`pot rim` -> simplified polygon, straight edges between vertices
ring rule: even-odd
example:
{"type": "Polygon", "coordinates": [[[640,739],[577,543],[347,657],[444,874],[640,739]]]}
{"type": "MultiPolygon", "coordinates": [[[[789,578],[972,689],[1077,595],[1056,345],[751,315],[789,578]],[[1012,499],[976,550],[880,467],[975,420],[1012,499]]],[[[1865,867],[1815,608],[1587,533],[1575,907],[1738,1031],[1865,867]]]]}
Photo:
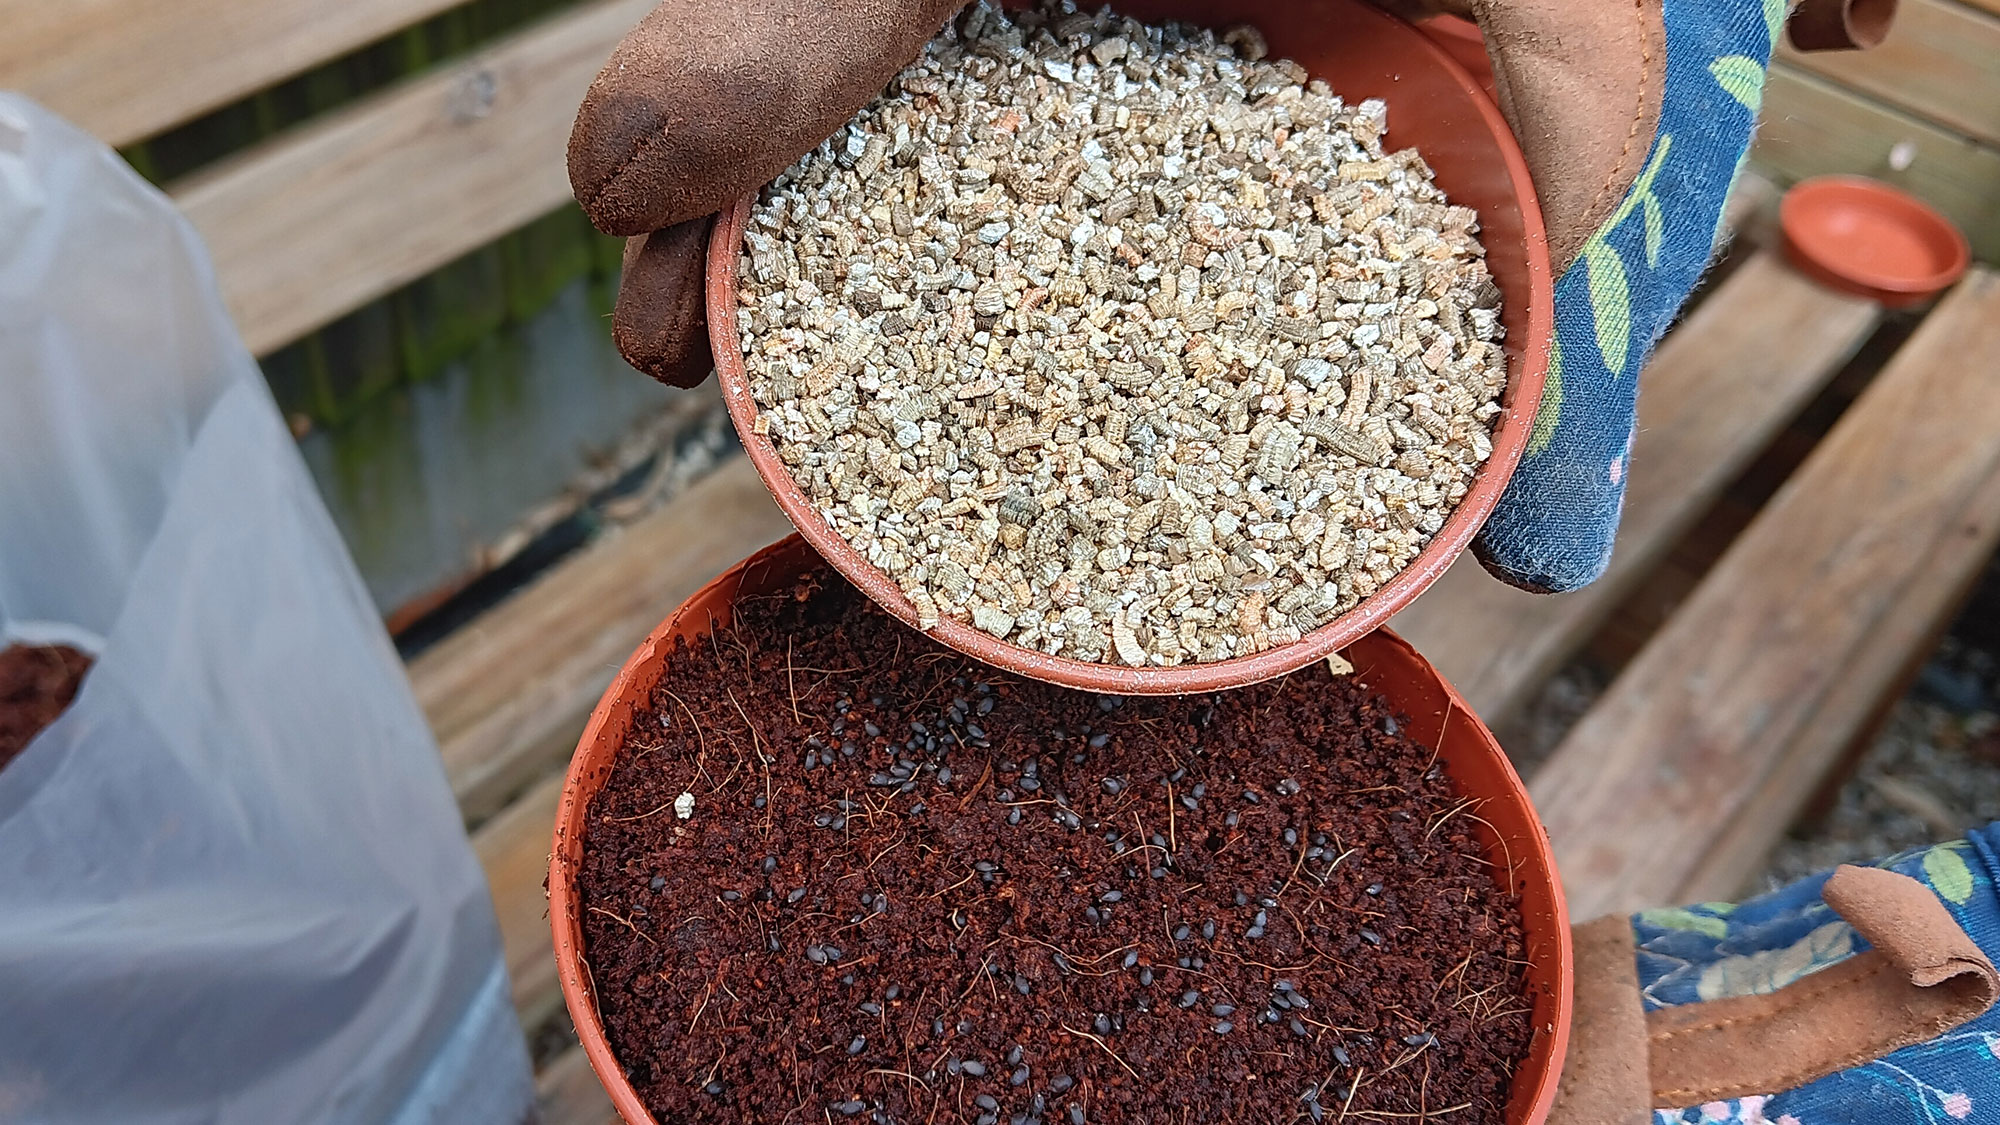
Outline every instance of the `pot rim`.
{"type": "MultiPolygon", "coordinates": [[[[796,533],[745,558],[685,600],[635,650],[603,694],[584,729],[566,775],[553,834],[548,880],[549,917],[562,994],[585,1055],[622,1119],[630,1125],[659,1125],[627,1078],[612,1049],[598,1011],[583,940],[576,874],[582,861],[584,822],[590,803],[609,776],[638,703],[645,701],[666,671],[667,655],[690,614],[705,614],[704,629],[718,621],[717,604],[733,604],[740,590],[776,575],[795,574],[816,560],[813,548],[796,533]]],[[[1531,1075],[1537,1083],[1529,1095],[1514,1090],[1509,1102],[1510,1125],[1536,1125],[1544,1121],[1554,1101],[1573,1018],[1573,946],[1566,905],[1551,846],[1524,785],[1490,731],[1437,669],[1403,639],[1384,627],[1362,639],[1361,646],[1381,645],[1402,657],[1443,697],[1440,748],[1455,716],[1463,716],[1484,754],[1458,747],[1451,755],[1461,766],[1474,759],[1483,767],[1483,799],[1503,802],[1522,822],[1509,837],[1482,819],[1507,858],[1508,878],[1503,886],[1521,897],[1531,965],[1528,980],[1538,1020],[1527,1056],[1514,1078],[1531,1075]],[[1515,864],[1511,848],[1526,843],[1532,852],[1515,864]],[[1532,902],[1541,924],[1528,927],[1532,902]]],[[[1490,818],[1504,822],[1517,817],[1489,807],[1490,818]]],[[[1366,678],[1376,665],[1369,664],[1353,673],[1366,678]]]]}
{"type": "MultiPolygon", "coordinates": [[[[1379,19],[1382,34],[1405,34],[1446,84],[1462,92],[1478,123],[1466,128],[1490,135],[1501,156],[1521,224],[1527,277],[1525,338],[1507,341],[1509,374],[1500,421],[1491,434],[1492,452],[1463,499],[1409,565],[1352,608],[1294,642],[1226,660],[1140,668],[1050,655],[986,634],[966,622],[945,618],[927,632],[934,638],[985,663],[1035,679],[1080,689],[1121,694],[1189,694],[1247,685],[1295,671],[1338,650],[1383,624],[1438,579],[1461,555],[1496,506],[1529,441],[1540,406],[1553,336],[1553,278],[1543,221],[1528,166],[1509,125],[1480,85],[1442,46],[1407,21],[1351,0],[1342,0],[1356,19],[1379,19]]],[[[721,213],[708,242],[706,312],[716,372],[733,425],[764,486],[800,533],[847,579],[900,620],[917,629],[920,615],[898,585],[850,544],[820,515],[788,472],[768,435],[756,432],[758,408],[750,388],[736,323],[738,258],[754,194],[721,213]]]]}

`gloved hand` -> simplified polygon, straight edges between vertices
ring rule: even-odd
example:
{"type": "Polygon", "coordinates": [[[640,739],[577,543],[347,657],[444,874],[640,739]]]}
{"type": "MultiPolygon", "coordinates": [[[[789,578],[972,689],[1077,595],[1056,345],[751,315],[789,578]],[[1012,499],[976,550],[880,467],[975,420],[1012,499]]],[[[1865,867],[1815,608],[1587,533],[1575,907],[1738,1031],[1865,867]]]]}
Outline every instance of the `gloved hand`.
{"type": "Polygon", "coordinates": [[[1803,880],[1741,904],[1714,903],[1602,919],[1576,928],[1576,1017],[1551,1125],[1841,1125],[1933,1125],[1961,1119],[1985,1120],[2000,1107],[2000,1012],[1992,1008],[2000,983],[1990,957],[2000,948],[2000,901],[1994,889],[2000,825],[1990,825],[1960,840],[1803,880]]]}
{"type": "MultiPolygon", "coordinates": [[[[1784,22],[1787,0],[1642,0],[1613,4],[1554,0],[1379,0],[1407,14],[1450,9],[1477,17],[1488,39],[1503,109],[1523,146],[1540,198],[1556,268],[1556,341],[1545,395],[1529,447],[1475,549],[1491,571],[1512,584],[1552,593],[1589,584],[1607,565],[1622,501],[1640,366],[1706,267],[1725,196],[1748,144],[1771,51],[1784,22]]],[[[964,0],[665,0],[622,41],[586,96],[571,137],[568,166],[575,195],[600,230],[631,237],[613,321],[614,340],[633,366],[675,386],[695,386],[712,368],[703,307],[704,255],[714,212],[756,189],[851,118],[935,33],[964,0]]],[[[1811,39],[1880,35],[1895,0],[1808,0],[1811,39]]]]}

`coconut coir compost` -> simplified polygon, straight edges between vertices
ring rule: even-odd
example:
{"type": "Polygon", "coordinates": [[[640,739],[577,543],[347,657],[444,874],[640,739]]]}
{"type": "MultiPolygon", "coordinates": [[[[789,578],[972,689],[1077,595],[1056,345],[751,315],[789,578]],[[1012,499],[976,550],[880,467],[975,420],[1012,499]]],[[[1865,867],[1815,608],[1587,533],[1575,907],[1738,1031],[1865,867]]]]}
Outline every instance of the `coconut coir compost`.
{"type": "Polygon", "coordinates": [[[41,730],[53,722],[73,699],[92,658],[68,645],[41,646],[13,645],[0,652],[0,768],[5,768],[41,730]]]}
{"type": "Polygon", "coordinates": [[[1146,699],[1097,696],[1009,678],[909,631],[826,570],[790,592],[740,603],[732,626],[677,650],[588,814],[581,882],[586,956],[609,1041],[642,1098],[661,1122],[1147,1122],[1432,1121],[1449,1125],[1503,1122],[1511,1075],[1531,1041],[1518,909],[1481,856],[1468,803],[1377,697],[1322,667],[1223,695],[1146,699]]]}

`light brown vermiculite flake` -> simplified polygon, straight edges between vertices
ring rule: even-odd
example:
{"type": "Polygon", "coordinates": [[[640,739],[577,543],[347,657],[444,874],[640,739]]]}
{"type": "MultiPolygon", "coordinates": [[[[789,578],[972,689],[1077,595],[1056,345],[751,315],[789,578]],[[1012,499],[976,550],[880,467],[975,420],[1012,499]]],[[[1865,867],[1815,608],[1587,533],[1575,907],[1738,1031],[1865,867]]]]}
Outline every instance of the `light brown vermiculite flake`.
{"type": "Polygon", "coordinates": [[[875,102],[761,193],[745,236],[738,325],[762,429],[829,525],[902,586],[929,626],[948,616],[1024,646],[1094,661],[1165,665],[1230,658],[1293,640],[1358,603],[1409,563],[1461,500],[1486,456],[1505,376],[1494,290],[1469,209],[1448,204],[1415,151],[1385,152],[1382,103],[1346,105],[1288,60],[1264,61],[1261,37],[1136,22],[1051,4],[1011,15],[980,3],[944,32],[875,102]]]}

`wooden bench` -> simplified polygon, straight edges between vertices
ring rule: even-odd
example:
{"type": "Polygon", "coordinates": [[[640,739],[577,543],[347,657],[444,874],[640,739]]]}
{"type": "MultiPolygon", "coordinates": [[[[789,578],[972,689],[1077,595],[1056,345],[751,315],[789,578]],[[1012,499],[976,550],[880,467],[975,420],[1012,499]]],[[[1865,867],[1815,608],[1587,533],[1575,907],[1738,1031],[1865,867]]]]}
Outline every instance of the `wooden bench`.
{"type": "MultiPolygon", "coordinates": [[[[1846,370],[1846,380],[1867,386],[1774,498],[1755,515],[1549,759],[1529,774],[1579,916],[1738,893],[1808,796],[1821,785],[1922,658],[2000,538],[2000,400],[1986,385],[1986,366],[1964,358],[2000,351],[2000,277],[1980,270],[1929,314],[1880,372],[1846,370]]],[[[1880,308],[1814,286],[1764,246],[1744,245],[1721,280],[1665,343],[1648,371],[1626,520],[1614,566],[1599,585],[1569,597],[1533,597],[1495,582],[1469,562],[1456,568],[1394,623],[1453,676],[1485,715],[1518,711],[1564,661],[1615,624],[1620,604],[1663,573],[1677,544],[1712,531],[1703,519],[1737,477],[1822,395],[1883,320],[1880,308]]],[[[446,745],[456,781],[477,767],[517,780],[542,767],[552,772],[474,834],[492,878],[523,1014],[532,1021],[556,1010],[540,879],[560,776],[553,772],[599,684],[685,587],[785,530],[740,458],[704,482],[704,490],[651,517],[643,534],[594,548],[479,624],[492,637],[531,636],[559,600],[581,610],[590,585],[620,573],[657,582],[658,602],[635,599],[588,615],[607,659],[587,674],[567,670],[534,687],[572,701],[575,712],[494,738],[466,732],[446,745]],[[697,543],[711,569],[661,580],[656,543],[697,543]]],[[[412,672],[426,701],[436,701],[433,676],[487,677],[486,693],[503,694],[501,668],[521,655],[467,640],[465,651],[420,661],[412,672]]],[[[551,1120],[601,1120],[603,1096],[564,1056],[544,1076],[551,1120]]],[[[442,732],[457,729],[436,709],[442,732]]],[[[565,633],[587,628],[570,616],[565,633]]]]}
{"type": "MultiPolygon", "coordinates": [[[[1605,694],[1531,779],[1554,834],[1578,914],[1733,893],[1902,682],[2000,535],[2000,416],[1971,357],[2000,346],[2000,284],[1981,271],[1935,309],[1887,365],[1848,366],[1883,314],[1799,279],[1764,245],[1747,243],[1650,365],[1620,551],[1605,579],[1585,592],[1551,600],[1511,591],[1464,562],[1396,621],[1494,721],[1514,717],[1570,656],[1616,633],[1629,657],[1605,694]],[[1843,399],[1850,381],[1865,388],[1768,504],[1724,518],[1740,476],[1774,447],[1817,439],[1794,424],[1803,411],[1843,399]]],[[[565,203],[562,151],[574,106],[607,52],[653,0],[582,0],[401,84],[377,91],[166,186],[210,244],[222,289],[252,350],[265,355],[565,203]]],[[[560,1014],[540,887],[560,771],[588,709],[625,655],[670,608],[713,573],[786,530],[782,519],[739,458],[655,513],[616,529],[413,661],[411,670],[491,882],[523,1022],[533,1030],[560,1014]]],[[[453,8],[450,0],[262,0],[0,1],[0,87],[23,90],[115,145],[146,139],[453,8]]],[[[1872,56],[1783,56],[1773,69],[1756,159],[1785,178],[1837,169],[1885,175],[1924,195],[1967,226],[1982,257],[2000,252],[2000,74],[2000,0],[1908,0],[1892,47],[1872,56]]],[[[574,1048],[547,1062],[539,1079],[548,1121],[607,1121],[609,1103],[574,1048]]]]}

